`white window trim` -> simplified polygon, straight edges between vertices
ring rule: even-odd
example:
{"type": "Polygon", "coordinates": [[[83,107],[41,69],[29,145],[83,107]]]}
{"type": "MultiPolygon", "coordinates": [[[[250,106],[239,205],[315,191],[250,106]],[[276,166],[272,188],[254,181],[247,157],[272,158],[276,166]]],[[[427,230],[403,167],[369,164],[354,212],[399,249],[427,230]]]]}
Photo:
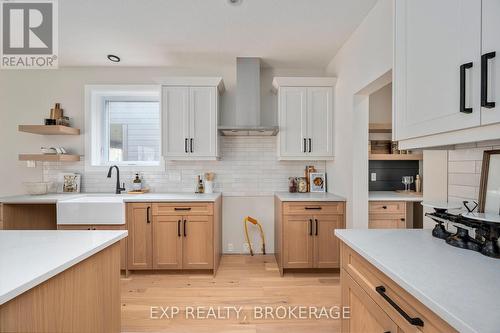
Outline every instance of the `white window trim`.
{"type": "MultiPolygon", "coordinates": [[[[100,160],[100,152],[91,148],[100,146],[101,138],[103,131],[101,127],[102,114],[98,114],[104,108],[104,97],[112,96],[118,98],[121,96],[128,98],[135,95],[140,97],[149,96],[152,98],[157,98],[161,105],[161,85],[85,85],[85,127],[84,131],[85,149],[85,171],[101,171],[106,170],[113,165],[118,165],[122,171],[165,171],[165,162],[162,153],[162,142],[163,132],[160,136],[160,159],[159,164],[148,162],[108,162],[97,165],[93,163],[100,160]]],[[[162,113],[160,109],[160,125],[162,122],[162,113]]]]}

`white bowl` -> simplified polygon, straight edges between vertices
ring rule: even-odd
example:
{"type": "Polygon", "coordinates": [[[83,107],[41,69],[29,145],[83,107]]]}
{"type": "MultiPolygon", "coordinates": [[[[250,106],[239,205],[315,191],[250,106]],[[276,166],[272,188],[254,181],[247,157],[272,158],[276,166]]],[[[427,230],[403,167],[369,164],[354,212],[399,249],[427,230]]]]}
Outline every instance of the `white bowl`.
{"type": "Polygon", "coordinates": [[[25,182],[24,185],[26,190],[28,194],[33,195],[40,195],[47,194],[48,192],[49,183],[45,182],[25,182]]]}

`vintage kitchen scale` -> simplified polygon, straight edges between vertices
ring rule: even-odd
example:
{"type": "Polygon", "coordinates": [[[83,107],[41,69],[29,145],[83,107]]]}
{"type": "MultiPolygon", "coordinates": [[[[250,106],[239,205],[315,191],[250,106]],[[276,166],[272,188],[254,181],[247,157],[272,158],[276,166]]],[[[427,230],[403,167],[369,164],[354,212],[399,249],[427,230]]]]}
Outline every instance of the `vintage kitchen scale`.
{"type": "Polygon", "coordinates": [[[464,201],[462,205],[467,209],[467,213],[452,214],[447,210],[453,210],[462,208],[459,204],[437,203],[429,203],[423,202],[422,205],[433,208],[434,212],[424,214],[433,220],[437,223],[431,234],[437,238],[444,239],[449,245],[461,248],[479,252],[489,257],[500,258],[500,251],[498,243],[500,232],[500,215],[489,213],[478,213],[474,212],[478,205],[475,201],[474,206],[471,208],[468,201],[464,201]],[[456,233],[452,233],[446,230],[444,223],[449,223],[456,227],[456,233]],[[470,230],[475,230],[475,238],[469,235],[470,230]]]}

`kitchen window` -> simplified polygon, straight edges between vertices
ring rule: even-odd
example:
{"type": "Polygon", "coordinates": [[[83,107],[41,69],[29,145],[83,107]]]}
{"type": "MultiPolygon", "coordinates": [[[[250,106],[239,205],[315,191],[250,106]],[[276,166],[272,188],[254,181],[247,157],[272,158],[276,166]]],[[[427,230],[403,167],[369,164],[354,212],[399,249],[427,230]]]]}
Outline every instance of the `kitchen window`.
{"type": "Polygon", "coordinates": [[[86,167],[91,168],[106,167],[112,165],[118,165],[122,167],[147,168],[161,167],[162,163],[161,150],[161,108],[159,86],[138,86],[118,85],[116,86],[86,86],[87,99],[86,112],[86,126],[89,130],[86,137],[87,158],[86,167]]]}

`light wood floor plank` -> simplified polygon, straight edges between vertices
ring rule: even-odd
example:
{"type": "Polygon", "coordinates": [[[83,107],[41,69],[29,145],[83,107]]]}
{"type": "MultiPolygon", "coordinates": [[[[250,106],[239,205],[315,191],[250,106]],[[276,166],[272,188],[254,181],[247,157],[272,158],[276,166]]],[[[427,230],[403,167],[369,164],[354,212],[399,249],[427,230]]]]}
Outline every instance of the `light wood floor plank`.
{"type": "Polygon", "coordinates": [[[122,279],[122,332],[155,332],[196,333],[201,332],[220,333],[263,333],[340,332],[340,320],[330,319],[288,319],[262,320],[253,318],[253,310],[255,306],[271,306],[275,308],[279,306],[309,306],[324,307],[340,306],[340,282],[338,273],[290,273],[281,278],[273,255],[255,256],[230,255],[223,257],[215,279],[211,274],[191,274],[131,273],[129,277],[122,279]],[[230,319],[186,319],[184,308],[197,306],[214,307],[241,306],[247,318],[238,320],[234,314],[230,319]],[[150,306],[177,306],[182,311],[172,319],[150,319],[150,306]]]}

